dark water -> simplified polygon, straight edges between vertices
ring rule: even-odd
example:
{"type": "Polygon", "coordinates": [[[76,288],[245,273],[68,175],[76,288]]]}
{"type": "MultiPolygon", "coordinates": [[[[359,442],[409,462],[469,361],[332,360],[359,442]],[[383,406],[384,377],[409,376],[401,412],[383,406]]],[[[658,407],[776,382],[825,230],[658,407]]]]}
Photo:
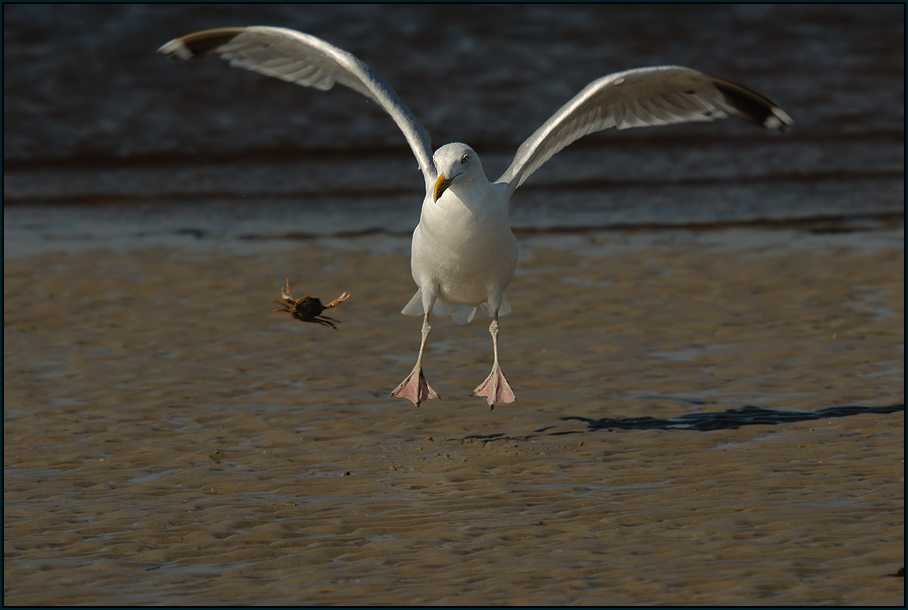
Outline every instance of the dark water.
{"type": "Polygon", "coordinates": [[[117,217],[131,227],[160,223],[160,230],[232,235],[412,230],[421,200],[421,182],[406,142],[390,119],[358,95],[341,87],[324,94],[230,68],[220,61],[177,64],[155,54],[157,47],[173,37],[199,29],[229,25],[267,24],[291,27],[320,36],[362,58],[395,89],[433,135],[433,145],[461,139],[474,145],[493,179],[503,171],[521,141],[594,77],[633,67],[670,63],[686,65],[744,84],[770,97],[793,116],[798,126],[789,134],[769,133],[735,121],[596,134],[574,144],[537,172],[514,199],[513,224],[527,228],[706,223],[827,217],[902,216],[904,207],[904,7],[900,5],[456,5],[138,5],[8,5],[4,7],[4,192],[6,237],[31,240],[42,223],[55,235],[86,215],[89,228],[117,217]],[[46,204],[67,206],[67,211],[33,212],[46,204]],[[102,207],[72,214],[73,203],[102,207]]]}

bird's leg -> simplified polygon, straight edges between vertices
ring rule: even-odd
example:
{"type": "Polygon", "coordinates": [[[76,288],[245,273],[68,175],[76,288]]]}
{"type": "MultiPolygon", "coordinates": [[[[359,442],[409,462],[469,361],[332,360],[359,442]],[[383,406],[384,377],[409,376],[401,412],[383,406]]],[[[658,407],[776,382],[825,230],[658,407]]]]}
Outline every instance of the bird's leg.
{"type": "Polygon", "coordinates": [[[482,383],[473,391],[472,395],[487,397],[488,403],[493,410],[495,404],[514,402],[516,398],[499,365],[498,352],[498,337],[499,327],[496,313],[488,330],[492,336],[494,357],[492,369],[486,380],[482,383]]]}
{"type": "Polygon", "coordinates": [[[417,407],[424,401],[439,397],[437,393],[429,385],[425,379],[422,370],[422,360],[425,346],[428,336],[431,331],[431,327],[429,323],[429,314],[426,312],[422,329],[422,337],[417,360],[415,365],[412,371],[404,381],[400,383],[397,387],[390,395],[393,396],[410,399],[417,407]]]}

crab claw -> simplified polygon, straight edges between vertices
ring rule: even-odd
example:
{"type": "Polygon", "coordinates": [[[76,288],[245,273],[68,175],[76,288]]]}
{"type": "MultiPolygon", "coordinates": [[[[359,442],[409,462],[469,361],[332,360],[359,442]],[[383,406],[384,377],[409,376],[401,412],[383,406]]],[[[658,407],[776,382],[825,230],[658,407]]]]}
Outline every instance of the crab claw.
{"type": "Polygon", "coordinates": [[[283,286],[281,289],[282,297],[284,301],[290,303],[294,303],[295,301],[292,296],[290,292],[289,281],[289,277],[286,280],[286,290],[283,286]]]}
{"type": "Polygon", "coordinates": [[[351,296],[345,291],[341,296],[325,305],[324,304],[324,309],[327,309],[335,307],[346,300],[351,296]]]}

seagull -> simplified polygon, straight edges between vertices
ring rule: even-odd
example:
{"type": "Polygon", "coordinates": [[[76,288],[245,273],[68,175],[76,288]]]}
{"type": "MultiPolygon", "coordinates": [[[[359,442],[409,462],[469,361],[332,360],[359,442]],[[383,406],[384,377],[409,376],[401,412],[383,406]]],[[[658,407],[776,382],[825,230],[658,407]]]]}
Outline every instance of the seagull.
{"type": "Polygon", "coordinates": [[[391,396],[409,399],[416,405],[439,396],[426,380],[422,363],[427,340],[431,332],[430,315],[450,316],[455,323],[465,324],[472,320],[478,306],[492,319],[489,328],[494,349],[491,373],[472,393],[486,398],[490,407],[515,401],[515,395],[499,364],[499,317],[512,311],[505,292],[514,276],[518,255],[517,242],[511,230],[508,213],[509,202],[516,189],[557,152],[584,135],[611,128],[622,129],[690,122],[706,122],[731,116],[767,129],[784,130],[794,124],[790,116],[768,99],[750,89],[685,67],[669,65],[634,69],[607,75],[591,82],[522,143],[508,169],[493,183],[486,177],[476,151],[462,142],[449,143],[432,152],[429,134],[394,91],[357,57],[312,35],[281,27],[253,26],[203,30],[169,41],[157,51],[179,61],[214,56],[230,61],[230,65],[326,92],[338,83],[376,102],[398,124],[415,156],[424,179],[425,193],[420,219],[412,236],[411,272],[418,289],[401,313],[423,317],[418,357],[410,374],[392,391],[391,396]]]}

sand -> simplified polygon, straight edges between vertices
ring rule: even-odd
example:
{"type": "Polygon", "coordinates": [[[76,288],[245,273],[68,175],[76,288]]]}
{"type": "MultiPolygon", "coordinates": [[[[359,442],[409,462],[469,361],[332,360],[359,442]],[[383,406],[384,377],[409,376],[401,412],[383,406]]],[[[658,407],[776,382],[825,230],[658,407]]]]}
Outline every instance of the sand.
{"type": "Polygon", "coordinates": [[[840,233],[776,230],[586,232],[521,237],[521,267],[509,294],[515,313],[502,319],[502,364],[519,402],[490,409],[470,392],[489,372],[491,348],[485,317],[463,327],[438,319],[426,355],[426,376],[442,397],[419,408],[387,394],[411,369],[418,345],[420,321],[397,313],[412,294],[407,239],[393,236],[273,241],[198,239],[186,234],[181,245],[111,249],[93,244],[4,257],[4,602],[9,605],[138,604],[417,604],[902,605],[905,579],[892,576],[904,562],[904,231],[897,229],[840,233]],[[300,323],[270,311],[287,276],[296,297],[309,292],[325,301],[349,290],[352,298],[334,311],[340,330],[300,323]]]}

